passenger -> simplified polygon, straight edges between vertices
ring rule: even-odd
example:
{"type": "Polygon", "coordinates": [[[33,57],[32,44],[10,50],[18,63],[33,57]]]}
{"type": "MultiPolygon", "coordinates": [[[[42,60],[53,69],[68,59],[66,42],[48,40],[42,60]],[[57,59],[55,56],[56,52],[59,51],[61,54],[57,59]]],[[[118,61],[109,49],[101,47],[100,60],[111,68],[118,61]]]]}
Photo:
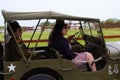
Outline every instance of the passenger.
{"type": "Polygon", "coordinates": [[[7,53],[6,57],[7,55],[7,60],[14,61],[14,60],[17,61],[21,60],[22,56],[18,47],[20,47],[22,50],[25,56],[27,57],[31,54],[27,52],[31,49],[27,49],[27,48],[21,39],[22,31],[21,26],[17,23],[19,22],[13,21],[11,23],[10,21],[10,26],[15,36],[18,43],[17,47],[17,44],[11,31],[8,25],[7,29],[10,36],[10,38],[9,43],[8,41],[6,48],[7,46],[7,53]]]}
{"type": "MultiPolygon", "coordinates": [[[[63,36],[67,34],[68,28],[66,24],[65,24],[63,20],[58,20],[57,19],[56,24],[53,30],[50,35],[49,39],[50,41],[50,45],[64,56],[62,57],[70,60],[72,60],[72,62],[73,62],[77,65],[83,65],[83,63],[77,62],[75,62],[81,60],[85,60],[89,61],[88,64],[90,68],[92,71],[96,71],[96,67],[95,63],[92,62],[94,59],[91,53],[87,52],[80,52],[82,53],[72,52],[71,50],[71,46],[69,42],[68,41],[68,40],[63,36]]],[[[86,64],[85,62],[84,64],[86,64]]]]}

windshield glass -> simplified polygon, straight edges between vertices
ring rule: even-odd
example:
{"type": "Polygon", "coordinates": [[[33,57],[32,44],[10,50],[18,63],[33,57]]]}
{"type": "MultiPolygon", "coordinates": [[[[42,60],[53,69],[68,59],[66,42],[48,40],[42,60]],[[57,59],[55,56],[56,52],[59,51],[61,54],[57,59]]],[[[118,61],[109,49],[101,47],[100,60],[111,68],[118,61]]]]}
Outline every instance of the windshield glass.
{"type": "Polygon", "coordinates": [[[99,23],[97,22],[82,22],[84,21],[81,22],[82,24],[84,34],[90,35],[95,37],[99,37],[100,29],[99,23]]]}

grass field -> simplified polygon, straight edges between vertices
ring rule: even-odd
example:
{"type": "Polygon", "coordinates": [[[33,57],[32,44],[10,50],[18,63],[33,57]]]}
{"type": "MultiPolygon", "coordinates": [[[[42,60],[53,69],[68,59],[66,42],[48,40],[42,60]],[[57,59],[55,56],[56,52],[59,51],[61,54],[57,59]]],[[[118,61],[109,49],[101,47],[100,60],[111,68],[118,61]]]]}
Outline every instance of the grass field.
{"type": "MultiPolygon", "coordinates": [[[[111,29],[103,29],[103,32],[104,36],[109,36],[120,35],[120,28],[113,28],[111,29]]],[[[120,38],[113,38],[109,39],[105,39],[106,42],[113,41],[120,41],[120,38]]]]}
{"type": "MultiPolygon", "coordinates": [[[[104,36],[111,36],[116,35],[120,35],[120,29],[118,28],[113,28],[111,29],[103,29],[103,32],[104,36]]],[[[32,32],[23,32],[22,36],[23,40],[29,40],[32,34],[32,32]]],[[[44,31],[42,36],[41,39],[48,39],[48,38],[50,31],[44,31]]],[[[105,39],[106,42],[111,41],[120,41],[120,38],[114,38],[110,39],[105,39]]],[[[79,30],[70,30],[68,35],[70,35],[78,31],[79,30]]],[[[39,34],[41,33],[37,32],[36,31],[34,38],[32,38],[36,40],[37,39],[39,34]]],[[[4,37],[3,33],[0,33],[0,41],[3,41],[4,37]]],[[[46,45],[47,45],[47,41],[46,43],[39,43],[39,45],[43,45],[41,46],[46,45]]],[[[33,46],[33,45],[34,44],[30,45],[33,46]]]]}

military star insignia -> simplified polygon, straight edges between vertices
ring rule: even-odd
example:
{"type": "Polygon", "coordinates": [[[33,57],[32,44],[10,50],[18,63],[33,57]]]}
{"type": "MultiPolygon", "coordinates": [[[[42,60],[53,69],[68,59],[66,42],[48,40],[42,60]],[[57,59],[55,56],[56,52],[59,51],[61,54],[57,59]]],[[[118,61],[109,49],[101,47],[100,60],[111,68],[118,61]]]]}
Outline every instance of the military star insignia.
{"type": "Polygon", "coordinates": [[[9,72],[14,71],[15,73],[15,69],[16,65],[15,67],[12,63],[9,67],[8,65],[9,71],[9,72]]]}

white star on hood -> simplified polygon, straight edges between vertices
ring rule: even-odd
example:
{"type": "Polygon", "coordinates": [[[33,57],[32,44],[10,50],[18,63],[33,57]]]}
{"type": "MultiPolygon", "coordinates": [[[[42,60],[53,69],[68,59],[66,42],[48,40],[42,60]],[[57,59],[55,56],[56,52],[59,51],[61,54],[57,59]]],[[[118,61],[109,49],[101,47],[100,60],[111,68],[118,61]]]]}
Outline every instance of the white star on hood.
{"type": "Polygon", "coordinates": [[[12,63],[9,67],[8,65],[9,71],[9,72],[12,71],[16,72],[15,71],[15,67],[17,66],[13,66],[13,65],[12,63]]]}

